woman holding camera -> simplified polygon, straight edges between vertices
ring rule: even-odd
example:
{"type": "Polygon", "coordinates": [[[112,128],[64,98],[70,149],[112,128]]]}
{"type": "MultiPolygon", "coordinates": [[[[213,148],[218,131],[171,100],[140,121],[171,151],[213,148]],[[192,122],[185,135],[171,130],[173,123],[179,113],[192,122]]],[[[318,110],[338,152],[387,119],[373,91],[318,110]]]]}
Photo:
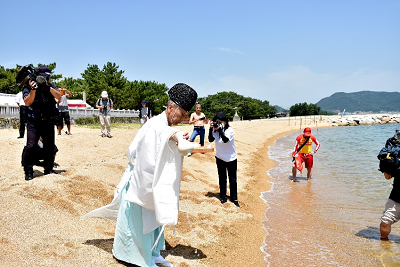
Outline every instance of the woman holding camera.
{"type": "Polygon", "coordinates": [[[226,193],[227,189],[227,173],[229,178],[230,194],[230,200],[238,207],[240,207],[237,198],[237,155],[234,140],[234,131],[229,125],[226,115],[222,112],[218,112],[215,116],[210,124],[209,134],[208,137],[209,142],[213,142],[215,139],[216,161],[219,179],[221,204],[227,203],[227,197],[226,193]]]}

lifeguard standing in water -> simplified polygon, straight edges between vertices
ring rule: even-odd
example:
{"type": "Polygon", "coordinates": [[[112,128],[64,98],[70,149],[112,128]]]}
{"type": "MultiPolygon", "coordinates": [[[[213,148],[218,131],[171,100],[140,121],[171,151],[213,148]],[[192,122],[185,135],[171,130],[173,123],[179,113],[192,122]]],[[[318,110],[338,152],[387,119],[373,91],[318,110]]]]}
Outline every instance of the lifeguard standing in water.
{"type": "Polygon", "coordinates": [[[308,127],[304,129],[303,134],[299,135],[296,139],[294,149],[292,155],[294,158],[294,162],[292,170],[293,180],[291,181],[296,182],[296,178],[297,168],[301,172],[303,168],[303,162],[305,162],[305,167],[307,170],[307,180],[310,181],[311,179],[311,170],[313,166],[313,155],[317,152],[320,147],[320,143],[315,136],[311,135],[311,128],[308,127]],[[316,145],[314,150],[312,150],[312,145],[313,141],[316,145]]]}

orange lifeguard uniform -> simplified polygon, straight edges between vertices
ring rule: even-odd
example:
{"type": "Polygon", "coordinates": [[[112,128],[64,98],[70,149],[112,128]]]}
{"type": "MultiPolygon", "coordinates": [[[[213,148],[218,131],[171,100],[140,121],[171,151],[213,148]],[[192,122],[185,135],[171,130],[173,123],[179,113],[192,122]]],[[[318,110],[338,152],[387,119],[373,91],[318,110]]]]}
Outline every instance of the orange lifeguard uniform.
{"type": "Polygon", "coordinates": [[[311,135],[307,142],[300,150],[296,155],[297,148],[303,145],[307,138],[302,134],[296,138],[294,149],[292,153],[292,154],[295,158],[295,160],[296,168],[301,172],[303,168],[303,164],[301,163],[305,162],[305,168],[310,170],[313,166],[313,155],[309,154],[312,152],[312,143],[314,142],[316,146],[313,152],[317,152],[320,147],[320,143],[319,142],[315,136],[311,135]]]}

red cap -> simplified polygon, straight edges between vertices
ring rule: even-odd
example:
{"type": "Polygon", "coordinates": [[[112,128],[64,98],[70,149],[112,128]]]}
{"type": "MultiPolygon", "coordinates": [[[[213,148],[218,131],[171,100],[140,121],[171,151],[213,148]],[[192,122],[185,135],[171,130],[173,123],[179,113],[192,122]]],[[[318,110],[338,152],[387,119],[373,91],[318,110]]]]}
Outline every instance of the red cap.
{"type": "Polygon", "coordinates": [[[311,136],[311,128],[308,127],[304,129],[304,136],[308,137],[311,136]]]}

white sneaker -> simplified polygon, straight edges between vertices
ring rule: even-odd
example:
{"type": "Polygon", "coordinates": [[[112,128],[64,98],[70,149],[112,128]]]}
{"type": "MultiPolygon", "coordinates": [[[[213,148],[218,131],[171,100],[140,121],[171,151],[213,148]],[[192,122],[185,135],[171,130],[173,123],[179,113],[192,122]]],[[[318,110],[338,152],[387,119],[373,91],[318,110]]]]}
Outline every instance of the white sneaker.
{"type": "Polygon", "coordinates": [[[187,155],[187,157],[190,157],[191,155],[190,151],[187,155]]]}
{"type": "Polygon", "coordinates": [[[155,263],[158,263],[164,265],[162,266],[173,267],[173,265],[166,260],[160,255],[161,256],[153,256],[153,258],[155,261],[155,263]]]}

